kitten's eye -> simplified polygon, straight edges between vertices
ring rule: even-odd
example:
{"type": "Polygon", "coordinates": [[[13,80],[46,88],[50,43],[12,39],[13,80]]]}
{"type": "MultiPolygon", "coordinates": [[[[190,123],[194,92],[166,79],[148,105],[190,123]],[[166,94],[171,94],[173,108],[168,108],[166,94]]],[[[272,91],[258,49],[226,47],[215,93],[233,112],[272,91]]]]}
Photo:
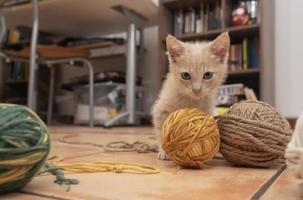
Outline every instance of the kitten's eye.
{"type": "Polygon", "coordinates": [[[204,72],[203,79],[208,80],[209,80],[213,77],[213,73],[211,72],[206,72],[205,74],[204,72]]]}
{"type": "Polygon", "coordinates": [[[189,73],[185,72],[184,72],[182,73],[181,74],[181,78],[184,80],[190,80],[191,79],[191,75],[189,73]]]}

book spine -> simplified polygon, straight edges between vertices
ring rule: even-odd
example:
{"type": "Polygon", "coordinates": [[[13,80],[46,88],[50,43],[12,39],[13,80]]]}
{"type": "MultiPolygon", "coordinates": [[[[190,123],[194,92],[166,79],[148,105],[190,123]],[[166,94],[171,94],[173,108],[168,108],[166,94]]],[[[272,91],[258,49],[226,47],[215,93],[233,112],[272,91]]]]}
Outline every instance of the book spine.
{"type": "Polygon", "coordinates": [[[185,24],[184,20],[185,22],[184,16],[184,12],[181,8],[181,10],[179,10],[179,23],[178,27],[179,27],[178,33],[181,35],[184,34],[184,27],[185,29],[184,24],[185,24]]]}
{"type": "Polygon", "coordinates": [[[174,29],[173,34],[175,35],[179,35],[178,30],[179,29],[178,24],[178,11],[175,10],[173,13],[174,24],[173,27],[174,29]]]}
{"type": "Polygon", "coordinates": [[[200,13],[197,13],[196,18],[195,25],[196,23],[195,28],[196,26],[195,32],[197,33],[201,33],[202,31],[202,24],[201,17],[200,13]]]}
{"type": "Polygon", "coordinates": [[[204,32],[204,3],[201,3],[200,7],[200,11],[201,25],[201,32],[204,32]]]}
{"type": "Polygon", "coordinates": [[[248,55],[249,53],[248,60],[248,67],[251,68],[258,68],[259,63],[258,58],[257,46],[258,42],[256,39],[250,39],[248,42],[248,55]]]}
{"type": "Polygon", "coordinates": [[[231,47],[231,69],[232,71],[236,71],[236,64],[237,66],[236,59],[236,47],[237,46],[233,45],[231,47]]]}
{"type": "Polygon", "coordinates": [[[221,28],[221,24],[220,9],[220,1],[217,1],[216,4],[216,29],[217,29],[221,28]]]}
{"type": "Polygon", "coordinates": [[[209,11],[209,5],[207,2],[205,5],[204,21],[204,26],[203,26],[205,31],[206,31],[210,30],[208,29],[208,25],[209,11]]]}
{"type": "Polygon", "coordinates": [[[195,20],[196,16],[195,11],[193,8],[190,8],[190,32],[193,33],[195,32],[196,26],[195,28],[196,22],[196,18],[195,20]]]}
{"type": "Polygon", "coordinates": [[[22,63],[18,61],[16,63],[16,68],[17,68],[16,72],[17,70],[16,75],[16,80],[22,80],[23,79],[22,64],[22,63]]]}
{"type": "Polygon", "coordinates": [[[212,30],[213,28],[213,12],[211,11],[209,11],[208,22],[208,30],[212,30]]]}
{"type": "Polygon", "coordinates": [[[227,27],[225,18],[226,14],[226,0],[221,0],[220,10],[220,14],[221,28],[223,28],[227,27]]]}
{"type": "Polygon", "coordinates": [[[239,70],[241,71],[243,68],[242,52],[242,44],[239,44],[238,47],[238,58],[239,62],[238,69],[239,70]]]}
{"type": "Polygon", "coordinates": [[[190,23],[191,19],[190,12],[185,12],[184,16],[185,14],[184,21],[184,32],[185,34],[190,33],[191,27],[190,29],[191,21],[190,23]]]}
{"type": "Polygon", "coordinates": [[[242,43],[242,54],[243,64],[243,68],[244,70],[248,69],[248,42],[247,38],[245,38],[242,43]]]}
{"type": "Polygon", "coordinates": [[[10,77],[8,77],[12,80],[14,80],[14,70],[15,72],[14,67],[14,62],[11,62],[10,65],[10,77]]]}
{"type": "Polygon", "coordinates": [[[235,54],[236,68],[237,72],[239,69],[239,65],[240,63],[239,58],[238,45],[235,45],[235,54]]]}

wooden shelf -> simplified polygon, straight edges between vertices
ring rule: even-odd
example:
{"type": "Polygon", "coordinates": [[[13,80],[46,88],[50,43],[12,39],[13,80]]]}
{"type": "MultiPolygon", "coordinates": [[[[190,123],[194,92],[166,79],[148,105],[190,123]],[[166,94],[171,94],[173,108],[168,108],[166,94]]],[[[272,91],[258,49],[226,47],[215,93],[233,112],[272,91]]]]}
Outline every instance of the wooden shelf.
{"type": "Polygon", "coordinates": [[[212,30],[202,33],[197,33],[181,35],[178,36],[178,35],[175,37],[183,41],[197,40],[208,39],[212,39],[216,37],[223,32],[224,32],[228,31],[230,36],[233,38],[242,37],[245,35],[245,37],[256,36],[259,34],[260,25],[258,24],[254,24],[256,25],[245,25],[241,26],[224,28],[222,29],[212,30]]]}
{"type": "Polygon", "coordinates": [[[235,71],[228,72],[229,77],[230,76],[234,76],[247,75],[255,75],[260,73],[260,69],[258,68],[256,69],[250,69],[235,71]]]}
{"type": "Polygon", "coordinates": [[[90,52],[90,58],[98,58],[102,57],[117,56],[126,54],[126,45],[115,45],[117,46],[113,46],[104,48],[99,48],[91,49],[90,52]]]}
{"type": "Polygon", "coordinates": [[[167,8],[171,10],[173,10],[186,7],[199,5],[203,2],[209,2],[212,0],[188,0],[184,1],[180,0],[163,0],[163,5],[167,8]]]}

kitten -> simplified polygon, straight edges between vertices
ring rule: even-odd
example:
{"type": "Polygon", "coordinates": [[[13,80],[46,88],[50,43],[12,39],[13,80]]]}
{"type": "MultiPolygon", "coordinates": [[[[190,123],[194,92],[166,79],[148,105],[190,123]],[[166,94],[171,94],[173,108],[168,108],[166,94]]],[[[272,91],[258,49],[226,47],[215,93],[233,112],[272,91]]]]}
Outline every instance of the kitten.
{"type": "MultiPolygon", "coordinates": [[[[207,113],[212,114],[216,103],[216,96],[217,90],[220,85],[225,80],[227,69],[227,61],[230,43],[229,34],[227,33],[223,33],[214,40],[210,42],[202,42],[188,43],[182,42],[170,35],[166,38],[166,44],[168,52],[169,64],[169,72],[164,83],[158,99],[155,103],[152,112],[154,125],[160,144],[161,142],[161,132],[162,124],[169,114],[181,108],[192,107],[196,107],[207,113]]],[[[160,148],[158,155],[158,159],[168,159],[164,151],[160,148]]]]}

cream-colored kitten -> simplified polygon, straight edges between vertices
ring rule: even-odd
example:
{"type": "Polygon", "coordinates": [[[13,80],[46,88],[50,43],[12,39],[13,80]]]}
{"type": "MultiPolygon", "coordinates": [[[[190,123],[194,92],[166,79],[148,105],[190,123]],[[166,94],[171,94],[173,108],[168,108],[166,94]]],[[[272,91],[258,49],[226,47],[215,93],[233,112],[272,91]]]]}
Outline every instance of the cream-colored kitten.
{"type": "MultiPolygon", "coordinates": [[[[158,99],[155,104],[152,111],[153,121],[160,144],[161,142],[161,128],[164,121],[168,116],[171,113],[181,108],[192,107],[196,107],[207,113],[212,114],[216,103],[216,97],[217,89],[224,80],[226,76],[227,68],[227,60],[230,43],[228,33],[223,33],[213,41],[209,42],[204,42],[188,43],[182,42],[169,35],[166,40],[166,43],[170,65],[169,70],[158,99]]],[[[160,148],[158,156],[159,159],[167,159],[165,152],[160,148]]]]}

